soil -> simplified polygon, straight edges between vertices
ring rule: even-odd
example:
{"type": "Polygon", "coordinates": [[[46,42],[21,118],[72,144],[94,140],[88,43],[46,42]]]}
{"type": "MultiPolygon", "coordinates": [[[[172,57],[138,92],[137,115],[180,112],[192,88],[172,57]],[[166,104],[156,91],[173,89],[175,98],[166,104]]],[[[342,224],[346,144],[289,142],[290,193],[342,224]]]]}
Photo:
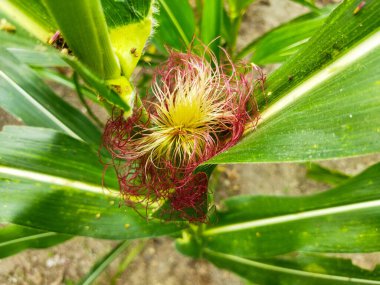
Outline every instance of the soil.
{"type": "MultiPolygon", "coordinates": [[[[166,237],[148,240],[141,252],[121,274],[117,277],[118,267],[127,257],[128,251],[123,254],[106,269],[94,284],[118,284],[139,285],[144,284],[161,285],[216,285],[227,284],[231,285],[246,284],[244,280],[229,272],[221,270],[202,260],[193,260],[178,253],[175,249],[173,240],[166,237]]],[[[42,284],[56,285],[61,284],[76,284],[89,270],[94,262],[110,251],[119,242],[87,238],[77,237],[60,245],[44,250],[28,250],[14,256],[0,260],[0,284],[13,284],[17,285],[42,284]]],[[[290,164],[257,164],[249,165],[218,166],[218,170],[222,173],[220,177],[216,191],[218,200],[227,197],[239,194],[270,194],[277,195],[284,194],[289,195],[306,194],[324,190],[327,186],[305,178],[306,169],[304,165],[290,164]]],[[[272,28],[307,11],[306,9],[290,1],[282,0],[258,0],[249,9],[244,19],[238,44],[241,47],[272,28]]],[[[323,165],[338,169],[350,174],[356,174],[372,164],[380,160],[380,155],[324,162],[323,165]]],[[[372,268],[376,263],[380,263],[379,254],[357,255],[353,256],[354,263],[366,268],[372,268]]],[[[3,112],[0,112],[0,125],[13,124],[19,124],[19,122],[3,112]]],[[[68,99],[72,98],[71,94],[67,95],[68,99]]]]}

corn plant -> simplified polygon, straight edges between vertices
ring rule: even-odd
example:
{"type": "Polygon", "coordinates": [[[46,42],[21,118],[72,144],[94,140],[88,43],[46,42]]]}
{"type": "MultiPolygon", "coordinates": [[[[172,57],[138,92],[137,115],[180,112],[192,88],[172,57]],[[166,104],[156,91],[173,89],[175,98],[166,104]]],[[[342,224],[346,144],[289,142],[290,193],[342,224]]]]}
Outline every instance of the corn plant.
{"type": "Polygon", "coordinates": [[[303,163],[380,153],[380,31],[380,1],[349,0],[321,8],[312,1],[295,1],[309,8],[310,12],[272,30],[240,49],[236,45],[240,25],[251,0],[206,0],[191,4],[186,0],[65,0],[0,0],[0,103],[3,108],[22,122],[23,126],[5,126],[0,133],[0,222],[4,224],[0,231],[0,258],[31,248],[44,248],[64,242],[75,235],[122,241],[80,282],[87,285],[117,256],[127,248],[131,240],[167,236],[174,239],[178,250],[187,256],[204,259],[221,268],[229,270],[256,284],[380,284],[380,269],[366,270],[353,265],[350,260],[341,258],[341,253],[366,253],[380,251],[380,162],[352,177],[313,164],[311,176],[332,185],[331,189],[313,195],[295,196],[234,196],[222,201],[214,201],[219,188],[211,190],[210,183],[216,165],[242,163],[303,163]],[[62,85],[76,93],[87,111],[87,116],[56,94],[62,85]],[[108,112],[109,118],[105,125],[88,105],[89,101],[108,112]],[[271,63],[281,63],[280,68],[266,75],[262,68],[271,63]]]}

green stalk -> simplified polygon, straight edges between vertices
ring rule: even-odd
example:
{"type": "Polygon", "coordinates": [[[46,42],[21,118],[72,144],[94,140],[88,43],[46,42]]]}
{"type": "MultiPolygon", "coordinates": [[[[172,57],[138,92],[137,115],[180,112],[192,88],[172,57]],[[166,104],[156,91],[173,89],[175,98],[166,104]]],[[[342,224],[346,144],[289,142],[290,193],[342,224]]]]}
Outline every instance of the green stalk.
{"type": "Polygon", "coordinates": [[[80,101],[85,108],[87,112],[87,113],[93,120],[97,125],[99,128],[103,129],[104,127],[104,125],[103,124],[93,112],[87,103],[84,97],[84,95],[82,91],[82,88],[79,81],[79,77],[77,72],[74,72],[73,75],[73,81],[75,86],[76,92],[80,101]]]}
{"type": "Polygon", "coordinates": [[[100,78],[106,80],[119,78],[121,74],[121,70],[116,57],[112,49],[107,27],[100,0],[80,0],[82,1],[72,0],[59,1],[53,0],[44,0],[45,4],[57,23],[62,34],[69,47],[82,63],[83,63],[100,78]]]}
{"type": "Polygon", "coordinates": [[[129,247],[130,243],[131,242],[127,240],[120,243],[106,255],[102,258],[95,264],[87,275],[80,281],[79,281],[78,285],[89,285],[94,283],[94,282],[105,269],[118,257],[129,247]]]}
{"type": "Polygon", "coordinates": [[[237,39],[239,32],[241,24],[242,19],[242,15],[240,15],[232,19],[231,20],[231,28],[230,33],[231,37],[230,50],[231,55],[235,56],[236,47],[237,39]]]}
{"type": "Polygon", "coordinates": [[[117,284],[117,281],[120,277],[126,270],[127,268],[141,252],[144,249],[147,242],[146,240],[141,240],[143,241],[138,241],[138,242],[130,251],[127,255],[125,259],[119,264],[118,269],[114,276],[112,278],[110,282],[111,285],[113,285],[117,284]]]}

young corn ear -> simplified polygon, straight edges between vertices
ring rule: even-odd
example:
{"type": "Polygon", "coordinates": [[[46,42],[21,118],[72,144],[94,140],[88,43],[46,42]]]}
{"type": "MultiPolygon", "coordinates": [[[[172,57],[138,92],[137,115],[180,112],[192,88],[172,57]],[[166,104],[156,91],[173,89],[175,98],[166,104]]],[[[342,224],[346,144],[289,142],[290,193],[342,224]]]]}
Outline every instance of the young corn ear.
{"type": "Polygon", "coordinates": [[[121,193],[129,205],[143,202],[147,204],[166,201],[170,204],[169,213],[193,222],[205,222],[207,209],[206,200],[208,177],[204,172],[194,173],[197,167],[212,157],[237,143],[242,136],[247,122],[256,122],[259,115],[254,96],[255,87],[262,78],[256,79],[257,67],[251,65],[233,64],[226,55],[226,63],[219,64],[212,53],[206,50],[201,57],[190,52],[182,53],[171,51],[168,60],[156,70],[152,86],[154,97],[151,101],[144,102],[149,114],[149,120],[140,121],[141,109],[135,110],[134,115],[127,119],[117,116],[110,118],[105,128],[103,139],[103,144],[113,157],[113,164],[118,174],[121,193]],[[211,57],[211,62],[205,59],[211,57]]]}

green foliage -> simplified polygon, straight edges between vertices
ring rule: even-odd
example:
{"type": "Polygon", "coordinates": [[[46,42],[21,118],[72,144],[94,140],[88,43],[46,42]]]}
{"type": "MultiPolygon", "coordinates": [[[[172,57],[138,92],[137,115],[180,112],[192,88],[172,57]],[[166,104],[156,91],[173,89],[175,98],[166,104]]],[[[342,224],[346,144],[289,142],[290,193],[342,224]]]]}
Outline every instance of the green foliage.
{"type": "Polygon", "coordinates": [[[88,145],[63,134],[51,130],[26,127],[7,127],[1,134],[0,145],[1,167],[0,194],[2,198],[2,207],[0,207],[0,222],[8,222],[43,230],[70,234],[112,239],[128,239],[155,236],[174,233],[181,230],[181,224],[167,223],[153,220],[148,222],[139,215],[136,210],[144,212],[147,206],[142,205],[135,210],[128,207],[119,207],[120,199],[116,188],[118,184],[112,169],[108,170],[103,179],[103,167],[98,160],[97,152],[88,145]]]}
{"type": "Polygon", "coordinates": [[[195,23],[193,11],[187,0],[159,0],[160,13],[157,16],[157,20],[159,24],[154,39],[154,41],[158,48],[164,51],[166,46],[178,49],[186,49],[189,44],[190,43],[195,32],[195,23]]]}
{"type": "Polygon", "coordinates": [[[341,172],[323,167],[321,165],[314,163],[308,163],[307,166],[307,177],[316,181],[322,182],[328,184],[332,186],[335,186],[340,184],[344,182],[348,179],[350,178],[350,176],[341,172]]]}
{"type": "Polygon", "coordinates": [[[204,256],[218,267],[232,271],[244,278],[251,281],[255,284],[269,284],[300,285],[307,284],[313,285],[358,284],[380,284],[379,275],[379,268],[372,272],[353,266],[351,260],[349,260],[319,256],[309,256],[301,255],[300,257],[292,258],[291,261],[278,259],[268,260],[259,260],[257,261],[207,250],[204,256]]]}
{"type": "Polygon", "coordinates": [[[272,30],[261,37],[255,40],[238,53],[237,57],[242,58],[249,54],[252,54],[251,61],[259,65],[273,63],[279,63],[284,61],[299,50],[317,30],[321,28],[324,22],[329,15],[333,7],[327,7],[318,13],[314,12],[303,15],[272,30]]]}
{"type": "Polygon", "coordinates": [[[95,264],[94,265],[91,269],[89,273],[77,284],[80,285],[88,285],[93,283],[96,279],[103,271],[109,265],[121,254],[130,246],[130,242],[128,241],[124,241],[122,242],[121,242],[95,264]]]}
{"type": "Polygon", "coordinates": [[[222,23],[222,19],[223,5],[222,0],[210,0],[204,2],[203,6],[203,10],[201,26],[201,38],[202,42],[208,45],[210,44],[210,48],[218,57],[219,51],[220,36],[222,23]]]}
{"type": "Polygon", "coordinates": [[[380,185],[380,164],[377,164],[338,187],[315,195],[296,197],[246,196],[229,198],[225,202],[225,209],[217,214],[218,224],[210,225],[199,233],[197,238],[189,239],[187,243],[180,239],[178,248],[184,247],[188,249],[191,246],[199,249],[192,251],[197,252],[207,249],[248,258],[266,258],[295,251],[310,252],[333,252],[337,253],[358,252],[372,252],[380,250],[379,238],[380,216],[380,197],[379,193],[380,185]]]}
{"type": "Polygon", "coordinates": [[[63,242],[71,238],[70,235],[63,234],[59,234],[52,232],[46,232],[41,230],[30,228],[14,225],[8,225],[0,229],[0,258],[2,258],[13,255],[17,253],[26,249],[34,249],[47,248],[63,242]]]}
{"type": "Polygon", "coordinates": [[[375,153],[380,151],[380,110],[379,87],[376,73],[380,62],[379,36],[378,29],[380,21],[375,12],[380,10],[380,2],[372,1],[366,5],[366,10],[354,16],[352,12],[358,4],[353,1],[346,1],[337,8],[326,21],[324,27],[316,33],[304,47],[269,77],[266,86],[266,93],[257,98],[262,109],[259,126],[234,147],[211,159],[210,163],[265,162],[295,162],[337,158],[375,153]],[[363,29],[357,29],[360,24],[363,29]]]}
{"type": "MultiPolygon", "coordinates": [[[[269,76],[263,93],[257,87],[256,98],[261,111],[259,124],[249,130],[241,142],[198,168],[210,174],[217,163],[304,162],[355,156],[380,152],[380,105],[378,72],[380,64],[379,1],[369,0],[356,12],[361,0],[346,0],[332,11],[331,7],[318,9],[313,1],[296,1],[312,11],[269,32],[237,52],[235,47],[241,21],[251,0],[197,1],[193,8],[187,0],[141,0],[68,1],[33,0],[28,2],[3,0],[0,4],[0,16],[8,18],[16,27],[14,35],[0,30],[0,105],[28,126],[4,128],[0,135],[0,222],[13,224],[0,229],[0,258],[31,248],[45,248],[62,242],[76,235],[121,240],[120,244],[98,262],[81,282],[89,285],[128,245],[130,239],[168,235],[177,239],[177,249],[188,256],[205,259],[222,268],[230,270],[255,283],[268,284],[380,284],[378,268],[368,271],[353,266],[349,260],[323,255],[327,253],[358,253],[380,251],[380,176],[380,163],[353,177],[309,163],[308,177],[335,187],[314,195],[292,197],[280,196],[235,196],[222,201],[223,207],[210,214],[210,222],[206,225],[195,225],[179,221],[163,222],[160,210],[154,205],[137,205],[135,210],[124,205],[118,191],[118,180],[112,167],[105,170],[99,159],[100,131],[90,119],[58,96],[44,81],[51,80],[56,84],[74,90],[111,110],[122,109],[127,116],[133,112],[136,90],[129,80],[138,62],[154,66],[166,59],[165,47],[187,51],[192,42],[203,41],[218,55],[220,45],[231,54],[232,59],[253,55],[249,59],[257,64],[285,63],[269,76]],[[46,43],[59,27],[75,57],[62,54],[46,43]],[[144,56],[143,51],[152,30],[154,16],[158,24],[152,40],[154,47],[144,56]],[[65,68],[64,72],[51,71],[51,67],[65,68]],[[147,213],[147,219],[142,219],[136,211],[147,213]],[[74,81],[68,71],[75,71],[74,81]],[[155,4],[161,12],[154,14],[155,4]]],[[[129,257],[120,266],[119,273],[131,262],[129,257]]],[[[206,199],[215,200],[211,192],[206,199]]],[[[149,75],[136,84],[146,81],[149,75]]]]}
{"type": "Polygon", "coordinates": [[[0,47],[0,88],[4,95],[0,96],[0,102],[2,107],[19,118],[26,124],[33,126],[50,128],[62,131],[74,137],[82,139],[92,144],[98,145],[100,141],[100,132],[89,119],[59,97],[43,82],[35,72],[26,65],[17,60],[10,52],[0,47]]]}

